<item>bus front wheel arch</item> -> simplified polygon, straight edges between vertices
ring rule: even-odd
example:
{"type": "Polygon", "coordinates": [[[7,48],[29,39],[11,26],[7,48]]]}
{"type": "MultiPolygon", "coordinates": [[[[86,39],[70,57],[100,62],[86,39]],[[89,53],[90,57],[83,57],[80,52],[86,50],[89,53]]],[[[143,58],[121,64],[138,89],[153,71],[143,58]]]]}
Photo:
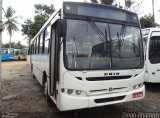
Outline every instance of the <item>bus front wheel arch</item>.
{"type": "Polygon", "coordinates": [[[47,77],[46,72],[43,72],[42,87],[43,85],[44,91],[46,98],[47,103],[52,103],[52,101],[49,95],[48,88],[49,84],[48,86],[49,83],[47,81],[47,77]]]}
{"type": "Polygon", "coordinates": [[[33,72],[33,64],[31,64],[31,72],[32,78],[36,78],[33,72]]]}
{"type": "Polygon", "coordinates": [[[43,72],[42,81],[42,87],[45,88],[45,84],[47,83],[47,76],[45,71],[43,72]]]}

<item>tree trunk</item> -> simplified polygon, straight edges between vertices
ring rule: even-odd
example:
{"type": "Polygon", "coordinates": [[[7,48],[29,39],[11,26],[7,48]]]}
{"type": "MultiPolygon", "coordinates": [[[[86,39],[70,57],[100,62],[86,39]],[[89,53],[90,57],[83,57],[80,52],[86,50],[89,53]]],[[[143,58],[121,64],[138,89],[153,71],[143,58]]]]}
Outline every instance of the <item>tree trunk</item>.
{"type": "Polygon", "coordinates": [[[10,40],[9,38],[10,43],[9,48],[11,48],[11,35],[9,36],[10,40]]]}

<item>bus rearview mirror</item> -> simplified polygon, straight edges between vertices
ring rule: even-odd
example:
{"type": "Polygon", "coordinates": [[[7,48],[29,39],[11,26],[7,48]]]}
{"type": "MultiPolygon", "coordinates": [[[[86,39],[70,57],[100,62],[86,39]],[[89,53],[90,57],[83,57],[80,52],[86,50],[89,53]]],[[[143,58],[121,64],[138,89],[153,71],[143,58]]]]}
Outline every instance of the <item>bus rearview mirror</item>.
{"type": "Polygon", "coordinates": [[[64,37],[66,32],[66,20],[64,19],[60,19],[58,20],[57,29],[57,33],[58,37],[64,37]]]}

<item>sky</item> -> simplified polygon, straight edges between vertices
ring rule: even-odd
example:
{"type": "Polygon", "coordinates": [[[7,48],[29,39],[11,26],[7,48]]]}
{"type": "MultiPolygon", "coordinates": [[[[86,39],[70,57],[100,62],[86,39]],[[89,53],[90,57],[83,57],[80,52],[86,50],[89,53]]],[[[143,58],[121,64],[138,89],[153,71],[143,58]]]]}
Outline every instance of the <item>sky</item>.
{"type": "MultiPolygon", "coordinates": [[[[37,3],[46,4],[48,5],[53,4],[56,10],[58,8],[61,6],[62,1],[77,1],[75,2],[81,1],[81,2],[85,1],[89,2],[91,0],[3,0],[3,8],[6,9],[8,8],[6,7],[12,6],[12,7],[16,12],[15,16],[19,16],[21,17],[17,19],[20,24],[24,24],[22,23],[27,19],[33,19],[34,15],[34,4],[39,4],[37,3]]],[[[152,0],[143,0],[143,2],[143,3],[140,9],[141,13],[140,12],[139,17],[143,16],[147,14],[152,13],[152,0]]],[[[16,42],[21,41],[22,44],[27,45],[28,45],[26,38],[26,36],[22,35],[21,29],[21,25],[18,25],[19,31],[20,32],[14,32],[13,36],[12,37],[12,42],[16,42]]],[[[155,22],[160,24],[160,12],[157,11],[160,10],[159,4],[160,6],[160,0],[154,0],[155,4],[155,22]]],[[[2,33],[2,42],[4,43],[8,43],[9,41],[9,36],[6,30],[2,33]]],[[[123,0],[117,0],[115,1],[119,3],[123,6],[125,4],[121,1],[125,1],[123,0]]],[[[138,1],[142,1],[142,0],[135,0],[138,1]]]]}

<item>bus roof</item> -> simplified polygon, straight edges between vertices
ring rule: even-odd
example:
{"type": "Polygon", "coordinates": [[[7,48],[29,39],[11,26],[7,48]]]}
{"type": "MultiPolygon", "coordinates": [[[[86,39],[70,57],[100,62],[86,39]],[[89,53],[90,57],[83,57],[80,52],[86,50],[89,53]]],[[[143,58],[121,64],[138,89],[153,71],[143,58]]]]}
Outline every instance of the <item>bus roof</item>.
{"type": "Polygon", "coordinates": [[[154,27],[149,27],[151,28],[146,28],[142,29],[142,31],[146,30],[155,31],[160,31],[160,28],[154,27]]]}
{"type": "Polygon", "coordinates": [[[136,16],[136,13],[130,11],[120,8],[119,8],[115,6],[108,5],[104,4],[93,3],[85,2],[69,2],[65,1],[67,2],[63,2],[63,4],[68,4],[66,3],[72,4],[76,4],[85,5],[89,5],[87,6],[91,5],[99,7],[100,6],[101,7],[105,7],[118,10],[128,13],[135,14],[136,16]]]}
{"type": "MultiPolygon", "coordinates": [[[[89,5],[97,6],[98,8],[98,6],[108,8],[114,9],[125,12],[129,14],[131,14],[138,15],[136,13],[129,11],[119,8],[118,8],[114,6],[105,5],[101,4],[93,3],[79,2],[63,2],[62,5],[66,4],[66,3],[73,4],[89,5]]],[[[44,30],[45,30],[45,26],[46,27],[50,24],[53,19],[60,11],[62,7],[62,6],[60,8],[55,11],[45,23],[34,37],[30,42],[30,45],[32,43],[35,38],[37,38],[37,35],[38,37],[40,33],[44,30]]]]}

